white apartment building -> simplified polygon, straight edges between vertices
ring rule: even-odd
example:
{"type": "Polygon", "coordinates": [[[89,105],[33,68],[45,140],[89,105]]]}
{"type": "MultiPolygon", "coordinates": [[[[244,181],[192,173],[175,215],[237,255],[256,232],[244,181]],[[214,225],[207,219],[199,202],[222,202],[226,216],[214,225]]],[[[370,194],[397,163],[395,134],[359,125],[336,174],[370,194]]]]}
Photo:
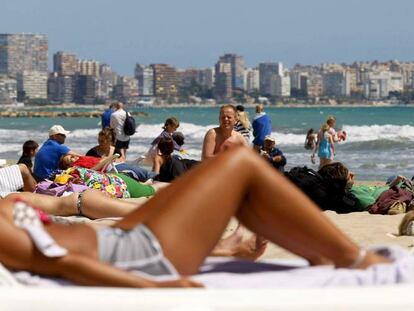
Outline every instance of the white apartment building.
{"type": "Polygon", "coordinates": [[[248,68],[247,68],[244,73],[244,91],[245,89],[248,93],[253,91],[255,90],[259,90],[260,86],[260,74],[258,69],[248,68]]]}
{"type": "Polygon", "coordinates": [[[393,91],[402,92],[404,88],[402,74],[398,72],[383,71],[381,72],[371,72],[368,77],[368,81],[364,85],[364,93],[366,98],[377,99],[384,98],[389,96],[389,92],[393,91]]]}
{"type": "Polygon", "coordinates": [[[17,89],[18,93],[23,94],[25,98],[32,99],[47,99],[47,89],[48,73],[40,71],[23,71],[16,75],[17,85],[17,89]]]}
{"type": "Polygon", "coordinates": [[[272,76],[271,83],[271,93],[269,93],[273,96],[282,97],[289,97],[291,93],[291,85],[290,76],[288,71],[284,71],[281,75],[276,75],[272,76]]]}

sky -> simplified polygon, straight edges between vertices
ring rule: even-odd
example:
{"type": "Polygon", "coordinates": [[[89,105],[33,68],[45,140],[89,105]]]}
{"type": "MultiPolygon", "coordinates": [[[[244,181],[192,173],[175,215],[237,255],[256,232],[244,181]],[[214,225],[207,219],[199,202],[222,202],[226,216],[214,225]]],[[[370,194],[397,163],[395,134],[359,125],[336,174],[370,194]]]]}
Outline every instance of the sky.
{"type": "Polygon", "coordinates": [[[35,0],[4,0],[0,7],[0,33],[46,33],[49,40],[49,60],[56,51],[74,52],[80,59],[94,59],[110,65],[117,73],[133,75],[134,64],[166,63],[182,68],[194,67],[199,68],[212,67],[221,54],[234,53],[244,56],[247,66],[256,67],[260,62],[279,61],[290,67],[297,63],[306,64],[316,64],[330,62],[344,62],[399,59],[403,61],[414,60],[414,1],[407,0],[199,0],[35,0]]]}

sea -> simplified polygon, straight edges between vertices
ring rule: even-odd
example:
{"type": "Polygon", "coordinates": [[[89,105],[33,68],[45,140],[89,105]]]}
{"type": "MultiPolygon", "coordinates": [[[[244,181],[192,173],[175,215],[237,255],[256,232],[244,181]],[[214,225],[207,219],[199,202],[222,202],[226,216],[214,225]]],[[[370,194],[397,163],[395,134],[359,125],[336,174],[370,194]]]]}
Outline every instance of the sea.
{"type": "MultiPolygon", "coordinates": [[[[305,136],[308,129],[319,129],[328,116],[333,115],[337,118],[336,129],[347,131],[347,141],[338,143],[335,160],[342,162],[356,174],[356,179],[382,181],[393,175],[401,174],[410,177],[414,175],[414,107],[404,106],[384,107],[267,107],[266,111],[272,119],[272,134],[277,141],[277,145],[287,157],[287,168],[306,165],[317,170],[317,165],[310,163],[310,151],[304,149],[305,136]]],[[[179,130],[185,134],[185,148],[193,159],[200,159],[203,137],[208,129],[217,126],[219,107],[180,107],[178,108],[141,108],[131,109],[144,113],[136,117],[137,125],[137,132],[131,139],[128,160],[134,160],[147,151],[151,142],[162,130],[162,125],[167,117],[174,116],[180,120],[179,130]]],[[[21,153],[21,147],[24,141],[31,139],[41,143],[47,139],[47,129],[58,123],[71,132],[65,143],[73,150],[83,153],[96,144],[100,123],[99,118],[0,118],[0,158],[17,160],[21,153]]],[[[254,117],[254,108],[246,108],[250,115],[254,117]]]]}

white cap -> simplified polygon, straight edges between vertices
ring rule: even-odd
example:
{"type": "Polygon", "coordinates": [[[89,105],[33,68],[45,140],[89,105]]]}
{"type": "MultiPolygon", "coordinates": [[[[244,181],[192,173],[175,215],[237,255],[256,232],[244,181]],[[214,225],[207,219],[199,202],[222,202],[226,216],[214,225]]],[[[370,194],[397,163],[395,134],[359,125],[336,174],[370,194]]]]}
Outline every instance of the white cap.
{"type": "Polygon", "coordinates": [[[55,135],[57,134],[61,134],[66,136],[67,135],[71,132],[70,131],[66,131],[61,125],[53,125],[49,130],[49,136],[55,135]]]}

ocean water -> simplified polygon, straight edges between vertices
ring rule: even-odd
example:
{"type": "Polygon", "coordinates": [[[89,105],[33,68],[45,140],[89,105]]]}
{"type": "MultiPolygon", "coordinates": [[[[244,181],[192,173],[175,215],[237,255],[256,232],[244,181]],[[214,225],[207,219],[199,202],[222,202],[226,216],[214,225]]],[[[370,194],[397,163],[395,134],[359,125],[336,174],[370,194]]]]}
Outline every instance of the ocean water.
{"type": "MultiPolygon", "coordinates": [[[[341,161],[356,173],[358,180],[385,180],[389,175],[401,174],[411,177],[414,173],[414,107],[399,107],[362,107],[356,108],[342,107],[283,108],[269,107],[266,111],[271,116],[273,128],[273,135],[276,139],[279,147],[286,155],[289,167],[300,165],[306,165],[316,169],[318,166],[310,164],[310,153],[303,148],[306,131],[310,128],[318,129],[329,115],[335,115],[337,119],[336,130],[342,129],[348,132],[348,140],[337,144],[337,153],[336,160],[341,161]]],[[[17,159],[21,152],[21,145],[25,140],[34,139],[40,143],[47,139],[47,129],[54,124],[60,124],[72,132],[67,138],[66,143],[70,148],[79,152],[85,152],[96,144],[97,135],[100,129],[100,120],[95,118],[0,118],[0,158],[17,159]]],[[[206,131],[218,124],[218,108],[147,108],[136,110],[145,112],[146,116],[140,116],[136,118],[138,124],[137,133],[132,138],[127,158],[132,159],[146,152],[150,143],[161,131],[164,120],[170,116],[176,116],[181,122],[180,129],[186,136],[185,147],[194,159],[200,159],[203,138],[206,131]]],[[[253,116],[255,111],[251,108],[246,110],[253,116]]]]}

